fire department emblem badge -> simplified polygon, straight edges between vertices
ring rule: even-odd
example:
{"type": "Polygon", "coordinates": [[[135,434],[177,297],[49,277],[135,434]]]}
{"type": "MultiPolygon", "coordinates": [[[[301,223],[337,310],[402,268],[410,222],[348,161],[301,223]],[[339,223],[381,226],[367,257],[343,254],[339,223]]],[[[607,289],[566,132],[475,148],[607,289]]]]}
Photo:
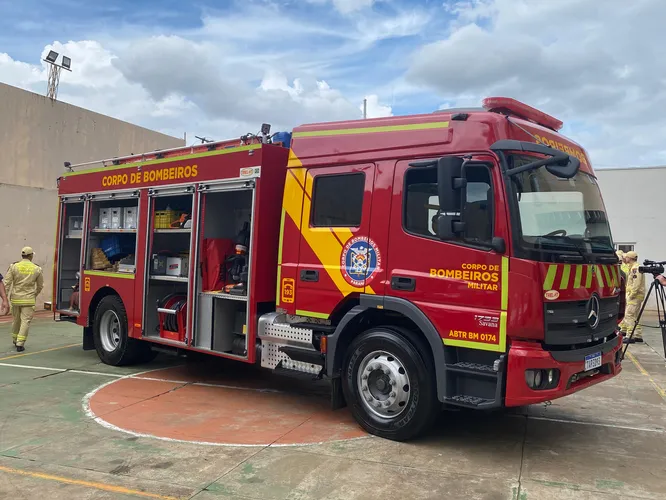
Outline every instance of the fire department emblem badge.
{"type": "Polygon", "coordinates": [[[374,278],[380,268],[381,260],[379,249],[373,240],[365,237],[354,237],[347,241],[343,248],[341,256],[341,269],[343,276],[348,283],[356,287],[362,287],[371,282],[374,278]]]}

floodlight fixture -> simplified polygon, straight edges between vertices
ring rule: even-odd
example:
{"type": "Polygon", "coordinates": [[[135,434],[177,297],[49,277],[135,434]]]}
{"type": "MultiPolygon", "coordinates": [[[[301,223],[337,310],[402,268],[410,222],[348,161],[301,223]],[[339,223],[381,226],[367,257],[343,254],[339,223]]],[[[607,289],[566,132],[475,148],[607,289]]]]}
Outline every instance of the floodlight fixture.
{"type": "Polygon", "coordinates": [[[51,49],[44,60],[49,65],[48,72],[48,77],[47,96],[53,100],[56,100],[57,95],[61,70],[64,69],[71,72],[71,58],[67,56],[63,55],[61,64],[57,64],[57,60],[60,55],[55,51],[51,49]]]}

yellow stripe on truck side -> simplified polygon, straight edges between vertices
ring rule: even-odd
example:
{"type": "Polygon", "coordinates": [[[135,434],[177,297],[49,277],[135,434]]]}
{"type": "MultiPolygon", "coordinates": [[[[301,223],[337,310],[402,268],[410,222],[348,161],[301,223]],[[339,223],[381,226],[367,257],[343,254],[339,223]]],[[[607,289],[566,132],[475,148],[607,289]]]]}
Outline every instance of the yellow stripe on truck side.
{"type": "Polygon", "coordinates": [[[400,125],[369,127],[364,127],[344,129],[311,131],[293,132],[293,139],[298,138],[316,137],[349,135],[375,133],[424,130],[442,128],[449,128],[449,121],[436,122],[400,125]]]}
{"type": "Polygon", "coordinates": [[[509,258],[503,256],[502,261],[501,295],[500,331],[500,334],[498,350],[503,353],[506,349],[506,336],[507,318],[509,290],[509,258]]]}
{"type": "Polygon", "coordinates": [[[509,280],[509,257],[502,257],[501,270],[501,310],[499,318],[499,336],[497,344],[493,344],[466,340],[462,340],[447,338],[442,340],[445,345],[449,345],[478,350],[498,352],[506,352],[506,337],[508,314],[509,280]]]}

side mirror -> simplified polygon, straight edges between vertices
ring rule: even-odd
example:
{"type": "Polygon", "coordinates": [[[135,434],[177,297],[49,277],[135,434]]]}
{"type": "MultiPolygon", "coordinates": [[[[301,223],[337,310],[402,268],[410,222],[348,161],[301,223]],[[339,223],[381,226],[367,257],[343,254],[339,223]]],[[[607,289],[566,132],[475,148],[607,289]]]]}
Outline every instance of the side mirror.
{"type": "Polygon", "coordinates": [[[462,173],[464,160],[456,156],[446,156],[439,159],[437,165],[438,195],[439,199],[440,213],[437,219],[437,234],[440,239],[445,240],[450,240],[461,236],[464,232],[466,224],[461,221],[461,217],[467,182],[462,173]]]}
{"type": "Polygon", "coordinates": [[[556,164],[546,165],[546,170],[557,177],[567,179],[572,178],[578,173],[580,166],[580,160],[574,156],[568,155],[568,161],[556,164]]]}

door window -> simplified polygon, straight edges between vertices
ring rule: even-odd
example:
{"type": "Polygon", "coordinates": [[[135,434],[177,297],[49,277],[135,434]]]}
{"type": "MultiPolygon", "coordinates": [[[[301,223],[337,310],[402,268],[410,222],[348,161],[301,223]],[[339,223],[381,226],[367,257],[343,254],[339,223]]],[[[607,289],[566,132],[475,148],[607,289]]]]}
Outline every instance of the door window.
{"type": "MultiPolygon", "coordinates": [[[[408,233],[429,238],[437,238],[436,233],[437,217],[439,213],[439,199],[437,191],[437,167],[413,167],[406,172],[405,191],[406,195],[404,205],[403,220],[404,228],[408,233]]],[[[470,243],[489,244],[493,236],[493,209],[492,184],[488,167],[484,165],[469,165],[464,168],[467,177],[466,202],[461,218],[467,224],[465,234],[461,240],[470,243]]]]}
{"type": "Polygon", "coordinates": [[[338,175],[320,175],[315,178],[313,192],[313,205],[311,225],[315,227],[357,227],[361,224],[365,178],[364,172],[338,175]]]}
{"type": "Polygon", "coordinates": [[[632,251],[634,251],[634,244],[616,244],[616,250],[619,250],[625,253],[632,251]]]}

